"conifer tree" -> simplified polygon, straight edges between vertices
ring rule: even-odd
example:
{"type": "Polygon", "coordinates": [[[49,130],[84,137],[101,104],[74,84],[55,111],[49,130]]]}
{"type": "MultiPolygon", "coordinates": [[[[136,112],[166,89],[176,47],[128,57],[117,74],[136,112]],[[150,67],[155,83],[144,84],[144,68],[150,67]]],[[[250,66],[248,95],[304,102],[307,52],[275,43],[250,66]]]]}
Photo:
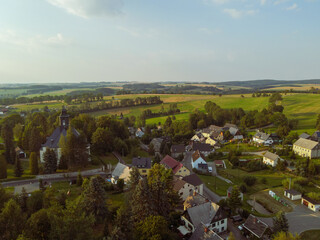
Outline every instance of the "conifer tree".
{"type": "Polygon", "coordinates": [[[16,157],[15,165],[14,169],[15,177],[21,177],[23,173],[23,169],[21,165],[21,161],[18,155],[16,157]]]}
{"type": "Polygon", "coordinates": [[[36,175],[39,174],[39,169],[37,156],[35,152],[32,152],[30,155],[29,164],[30,170],[32,175],[36,175]]]}
{"type": "Polygon", "coordinates": [[[0,159],[0,179],[6,179],[7,177],[7,163],[4,157],[1,154],[0,159]]]}
{"type": "Polygon", "coordinates": [[[54,151],[48,148],[44,154],[44,173],[46,174],[50,174],[56,172],[57,166],[57,160],[56,155],[54,151]]]}

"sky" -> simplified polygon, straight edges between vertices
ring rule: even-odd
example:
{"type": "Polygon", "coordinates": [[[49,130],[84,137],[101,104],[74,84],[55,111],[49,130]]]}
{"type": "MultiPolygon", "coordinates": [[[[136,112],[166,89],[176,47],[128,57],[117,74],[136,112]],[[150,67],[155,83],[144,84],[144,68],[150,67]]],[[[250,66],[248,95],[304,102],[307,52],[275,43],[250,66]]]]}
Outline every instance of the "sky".
{"type": "Polygon", "coordinates": [[[0,10],[0,83],[26,83],[124,81],[152,82],[157,81],[172,81],[213,82],[264,79],[295,80],[320,78],[320,0],[22,0],[2,0],[0,10]]]}

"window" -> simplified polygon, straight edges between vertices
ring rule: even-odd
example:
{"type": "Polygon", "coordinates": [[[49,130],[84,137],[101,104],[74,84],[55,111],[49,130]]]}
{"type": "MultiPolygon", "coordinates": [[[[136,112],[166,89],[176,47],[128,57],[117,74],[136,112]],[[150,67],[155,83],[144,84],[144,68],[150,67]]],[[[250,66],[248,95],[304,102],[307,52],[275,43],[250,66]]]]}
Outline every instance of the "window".
{"type": "Polygon", "coordinates": [[[224,220],[223,221],[222,219],[221,224],[224,224],[224,220]]]}
{"type": "Polygon", "coordinates": [[[224,227],[223,228],[222,226],[221,231],[224,231],[224,227]]]}
{"type": "Polygon", "coordinates": [[[146,170],[142,170],[143,173],[146,173],[146,170]]]}
{"type": "Polygon", "coordinates": [[[213,222],[212,227],[215,227],[216,223],[214,223],[213,222]]]}

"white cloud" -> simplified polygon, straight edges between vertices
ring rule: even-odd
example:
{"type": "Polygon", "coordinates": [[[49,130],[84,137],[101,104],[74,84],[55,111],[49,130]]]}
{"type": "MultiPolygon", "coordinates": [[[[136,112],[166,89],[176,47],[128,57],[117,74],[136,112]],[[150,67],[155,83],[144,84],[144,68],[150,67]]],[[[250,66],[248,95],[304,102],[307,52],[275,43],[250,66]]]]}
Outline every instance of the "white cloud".
{"type": "Polygon", "coordinates": [[[289,7],[286,8],[286,10],[290,10],[288,11],[293,10],[294,10],[298,8],[298,5],[295,3],[289,7]]]}
{"type": "Polygon", "coordinates": [[[265,5],[267,1],[268,0],[260,0],[260,3],[261,5],[265,5]]]}
{"type": "Polygon", "coordinates": [[[233,18],[236,19],[238,19],[244,16],[250,15],[254,15],[259,11],[255,10],[239,10],[232,8],[234,9],[224,9],[223,12],[227,14],[233,18]]]}
{"type": "Polygon", "coordinates": [[[41,46],[63,46],[71,44],[71,40],[67,39],[60,33],[57,34],[53,36],[45,36],[41,35],[29,36],[24,36],[23,34],[15,32],[14,30],[5,30],[7,31],[0,32],[0,42],[12,45],[14,45],[27,48],[29,49],[34,48],[41,46]]]}
{"type": "Polygon", "coordinates": [[[87,18],[91,17],[92,16],[108,16],[117,15],[121,13],[121,9],[123,4],[123,0],[47,0],[49,3],[57,7],[59,7],[65,10],[69,13],[80,17],[87,18]]]}

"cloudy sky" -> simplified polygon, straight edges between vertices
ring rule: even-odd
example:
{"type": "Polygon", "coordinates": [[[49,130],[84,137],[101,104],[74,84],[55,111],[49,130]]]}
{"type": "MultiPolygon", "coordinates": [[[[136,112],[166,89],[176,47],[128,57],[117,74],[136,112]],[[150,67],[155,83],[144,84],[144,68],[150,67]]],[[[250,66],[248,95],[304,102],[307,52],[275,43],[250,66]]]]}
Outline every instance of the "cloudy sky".
{"type": "Polygon", "coordinates": [[[50,82],[114,81],[219,81],[265,79],[299,79],[320,78],[320,0],[22,0],[2,0],[0,10],[0,83],[31,82],[39,83],[50,82]]]}

